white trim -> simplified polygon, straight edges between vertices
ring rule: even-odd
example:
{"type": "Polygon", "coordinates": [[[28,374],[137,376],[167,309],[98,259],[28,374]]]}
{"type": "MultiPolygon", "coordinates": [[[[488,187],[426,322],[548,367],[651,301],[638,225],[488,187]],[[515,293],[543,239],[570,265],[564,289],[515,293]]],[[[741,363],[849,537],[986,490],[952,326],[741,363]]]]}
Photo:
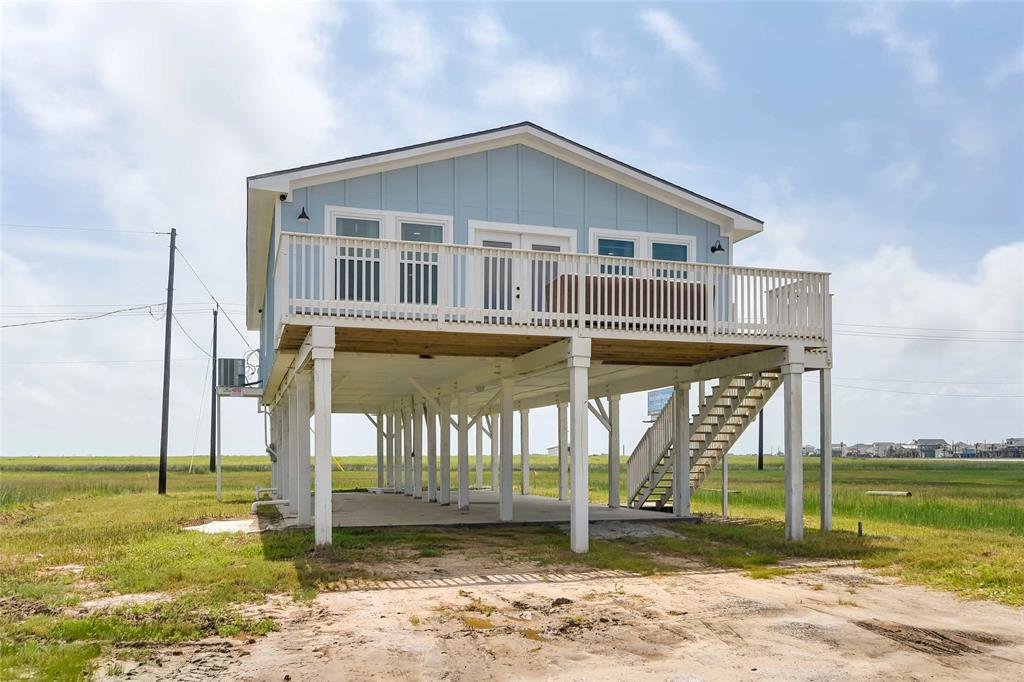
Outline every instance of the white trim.
{"type": "Polygon", "coordinates": [[[469,219],[468,224],[468,245],[476,245],[474,239],[476,231],[481,230],[538,236],[548,236],[562,238],[568,238],[570,242],[570,251],[578,254],[577,245],[578,231],[574,229],[502,222],[496,222],[474,219],[469,219]]]}
{"type": "Polygon", "coordinates": [[[404,222],[441,225],[443,232],[443,243],[449,244],[453,243],[453,227],[454,217],[449,215],[419,213],[403,211],[390,211],[358,208],[335,205],[326,205],[323,229],[323,234],[335,236],[334,224],[337,218],[349,218],[375,220],[380,222],[380,231],[379,238],[386,240],[401,240],[399,225],[404,222]]]}
{"type": "Polygon", "coordinates": [[[605,238],[632,241],[636,245],[634,258],[653,260],[652,247],[653,242],[672,244],[683,244],[687,246],[687,257],[685,262],[698,262],[695,258],[697,243],[695,236],[685,235],[619,230],[607,228],[595,228],[591,227],[588,231],[589,247],[589,254],[598,255],[598,239],[605,238]]]}

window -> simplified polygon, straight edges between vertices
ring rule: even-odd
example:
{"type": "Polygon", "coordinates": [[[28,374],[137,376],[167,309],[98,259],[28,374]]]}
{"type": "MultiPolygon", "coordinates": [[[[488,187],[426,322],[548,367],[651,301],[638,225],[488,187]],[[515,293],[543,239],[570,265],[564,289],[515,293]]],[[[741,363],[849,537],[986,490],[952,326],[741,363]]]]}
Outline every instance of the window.
{"type": "Polygon", "coordinates": [[[598,238],[598,255],[606,256],[625,257],[631,258],[635,257],[635,242],[631,240],[627,240],[603,238],[598,238]]]}
{"type": "Polygon", "coordinates": [[[652,259],[659,260],[683,262],[687,261],[687,244],[675,243],[651,242],[651,255],[652,259]]]}
{"type": "Polygon", "coordinates": [[[435,243],[442,243],[444,240],[444,233],[443,226],[439,225],[405,222],[401,223],[401,239],[407,241],[413,241],[435,243]]]}
{"type": "Polygon", "coordinates": [[[338,217],[335,221],[337,235],[345,237],[373,238],[375,239],[380,237],[380,220],[338,217]]]}

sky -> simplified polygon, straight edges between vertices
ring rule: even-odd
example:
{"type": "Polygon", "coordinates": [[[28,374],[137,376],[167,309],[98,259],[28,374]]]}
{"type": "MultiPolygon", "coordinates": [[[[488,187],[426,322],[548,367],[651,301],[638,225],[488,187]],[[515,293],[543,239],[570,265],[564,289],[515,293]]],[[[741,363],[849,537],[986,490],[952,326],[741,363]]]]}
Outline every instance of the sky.
{"type": "MultiPolygon", "coordinates": [[[[220,355],[240,357],[260,340],[243,328],[245,176],[529,120],[766,221],[764,233],[735,246],[735,264],[831,271],[835,323],[834,441],[999,440],[1024,432],[1024,3],[392,4],[382,4],[4,4],[0,9],[0,218],[0,324],[9,325],[142,306],[107,318],[0,328],[0,455],[154,455],[158,450],[167,235],[174,226],[191,269],[178,260],[169,437],[172,455],[209,452],[210,291],[237,326],[220,325],[220,355]],[[23,225],[90,229],[29,229],[23,225]]],[[[264,449],[264,424],[252,399],[225,400],[223,441],[226,454],[256,454],[264,449]]],[[[375,432],[363,416],[335,416],[335,454],[371,454],[375,432]]],[[[644,430],[645,395],[623,397],[623,446],[627,456],[644,430]]],[[[804,377],[804,442],[817,443],[817,376],[804,377]]],[[[555,444],[553,410],[537,410],[529,432],[534,453],[555,444]]],[[[782,447],[782,406],[778,395],[764,411],[768,451],[782,447]]],[[[751,428],[732,451],[753,452],[757,437],[751,428]]],[[[589,441],[597,452],[608,438],[594,420],[589,441]]]]}

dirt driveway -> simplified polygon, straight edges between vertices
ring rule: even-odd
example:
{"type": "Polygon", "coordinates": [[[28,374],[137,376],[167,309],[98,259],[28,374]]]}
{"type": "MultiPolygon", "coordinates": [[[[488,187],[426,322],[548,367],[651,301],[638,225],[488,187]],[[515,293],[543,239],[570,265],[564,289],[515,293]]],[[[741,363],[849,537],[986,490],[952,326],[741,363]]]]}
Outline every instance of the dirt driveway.
{"type": "Polygon", "coordinates": [[[221,640],[163,650],[154,662],[124,672],[128,679],[228,680],[361,680],[379,678],[410,680],[556,679],[561,680],[856,680],[1024,679],[1024,611],[896,583],[850,565],[813,566],[809,572],[756,581],[736,571],[689,566],[677,574],[643,577],[609,571],[563,572],[526,565],[502,566],[486,572],[457,557],[422,559],[400,579],[381,584],[355,584],[347,591],[321,594],[308,608],[284,599],[271,600],[269,608],[283,629],[259,640],[221,640]]]}

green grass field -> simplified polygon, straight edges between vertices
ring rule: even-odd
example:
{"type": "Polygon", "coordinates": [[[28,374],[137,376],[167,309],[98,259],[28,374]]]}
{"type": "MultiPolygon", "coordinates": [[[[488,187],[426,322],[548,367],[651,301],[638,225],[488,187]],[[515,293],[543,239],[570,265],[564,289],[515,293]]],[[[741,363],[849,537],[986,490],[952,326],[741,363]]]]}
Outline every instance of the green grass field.
{"type": "MultiPolygon", "coordinates": [[[[784,559],[849,559],[907,581],[1012,605],[1024,605],[1024,462],[835,460],[834,477],[835,533],[817,533],[817,459],[804,461],[807,541],[797,544],[782,540],[782,458],[767,458],[765,471],[757,471],[753,457],[732,457],[730,469],[730,512],[742,523],[716,523],[720,497],[717,471],[694,499],[694,511],[708,516],[704,525],[670,526],[679,537],[596,542],[587,556],[571,554],[565,534],[548,527],[335,530],[332,549],[313,551],[310,530],[294,530],[257,536],[212,536],[182,531],[181,527],[210,519],[245,517],[255,487],[270,482],[266,457],[225,457],[223,503],[213,500],[214,479],[201,458],[171,458],[168,496],[156,496],[157,472],[154,458],[0,458],[0,678],[81,679],[103,656],[140,657],[156,644],[195,639],[212,634],[260,636],[277,626],[270,620],[253,617],[241,608],[276,592],[307,599],[324,589],[338,589],[348,577],[386,577],[388,567],[404,559],[457,552],[485,560],[502,557],[531,559],[550,564],[618,568],[645,573],[674,570],[658,559],[670,555],[696,556],[713,565],[743,569],[752,577],[768,578],[787,571],[777,565],[784,559]],[[168,593],[169,601],[84,613],[75,608],[81,600],[108,595],[153,591],[168,593]],[[865,490],[911,490],[911,498],[868,497],[865,490]],[[855,535],[858,520],[864,524],[864,538],[855,535]]],[[[334,489],[359,489],[375,484],[374,457],[343,458],[334,473],[334,489]]],[[[557,487],[556,458],[536,455],[531,460],[533,493],[555,495],[557,487]]],[[[590,470],[591,500],[607,500],[607,471],[603,461],[593,457],[590,470]]]]}

